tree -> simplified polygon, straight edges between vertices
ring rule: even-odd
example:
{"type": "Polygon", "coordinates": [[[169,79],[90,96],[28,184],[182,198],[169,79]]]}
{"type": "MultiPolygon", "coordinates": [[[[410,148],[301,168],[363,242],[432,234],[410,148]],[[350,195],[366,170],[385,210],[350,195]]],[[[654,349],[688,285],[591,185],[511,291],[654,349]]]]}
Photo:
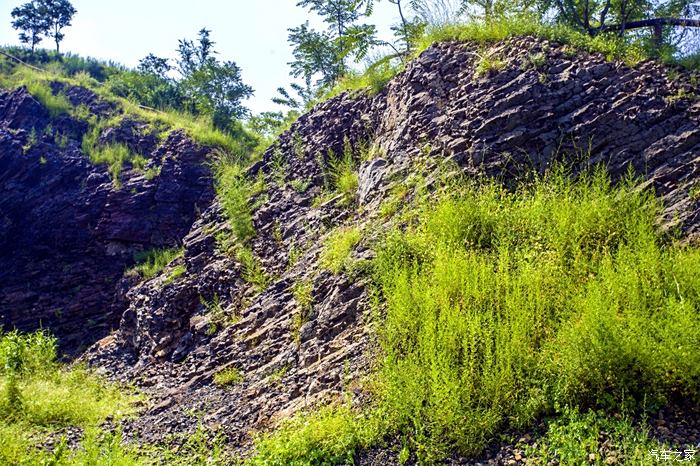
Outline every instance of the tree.
{"type": "Polygon", "coordinates": [[[210,31],[204,28],[200,30],[198,40],[194,41],[183,39],[179,41],[177,65],[181,78],[178,84],[188,104],[189,110],[195,113],[211,115],[215,125],[222,129],[228,129],[232,120],[246,116],[248,112],[247,108],[243,106],[242,101],[250,97],[253,93],[253,89],[242,82],[241,70],[234,61],[221,62],[214,57],[217,53],[214,49],[215,44],[210,38],[210,31]]]}
{"type": "Polygon", "coordinates": [[[20,41],[24,44],[28,44],[31,48],[32,54],[34,53],[36,45],[42,41],[42,36],[48,32],[49,26],[44,15],[40,12],[36,2],[33,1],[12,9],[11,15],[14,20],[11,24],[14,29],[21,31],[19,35],[20,41]]]}
{"type": "Polygon", "coordinates": [[[66,37],[61,31],[66,27],[70,27],[73,16],[78,12],[72,5],[69,0],[37,0],[37,6],[40,13],[48,25],[47,32],[47,36],[53,38],[55,42],[57,55],[60,51],[60,42],[66,37]]]}
{"type": "Polygon", "coordinates": [[[158,57],[151,53],[139,61],[138,70],[140,72],[159,76],[167,79],[167,74],[173,69],[168,60],[170,59],[158,57]]]}
{"type": "Polygon", "coordinates": [[[289,41],[294,47],[294,61],[290,63],[292,76],[307,79],[318,75],[316,85],[320,87],[329,87],[348,71],[347,60],[351,59],[355,61],[361,60],[367,53],[370,47],[377,44],[375,25],[357,23],[362,18],[372,14],[373,0],[302,0],[296,5],[306,7],[320,15],[327,25],[326,31],[317,31],[309,27],[308,22],[290,30],[289,41]]]}
{"type": "Polygon", "coordinates": [[[646,28],[651,30],[655,50],[658,52],[666,46],[673,46],[670,39],[673,34],[668,27],[700,27],[700,19],[694,19],[687,16],[700,14],[700,3],[696,0],[555,0],[556,12],[559,20],[566,23],[575,28],[594,36],[602,32],[615,32],[622,37],[625,33],[634,29],[646,28]]]}

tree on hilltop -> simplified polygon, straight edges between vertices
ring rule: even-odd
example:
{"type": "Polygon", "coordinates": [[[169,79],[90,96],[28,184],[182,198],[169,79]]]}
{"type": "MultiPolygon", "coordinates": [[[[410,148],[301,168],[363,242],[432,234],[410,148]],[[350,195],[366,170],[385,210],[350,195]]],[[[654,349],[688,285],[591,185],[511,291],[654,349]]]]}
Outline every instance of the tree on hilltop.
{"type": "Polygon", "coordinates": [[[40,13],[44,18],[48,25],[47,36],[54,39],[56,46],[56,52],[60,54],[60,44],[65,36],[62,31],[66,27],[71,26],[72,19],[77,12],[69,0],[38,0],[37,2],[40,13]]]}
{"type": "Polygon", "coordinates": [[[51,37],[56,42],[56,54],[60,53],[60,43],[66,37],[62,30],[71,25],[71,21],[77,11],[68,0],[35,0],[14,8],[11,14],[13,18],[12,27],[21,31],[19,41],[30,46],[33,53],[37,44],[42,41],[42,36],[51,37]]]}
{"type": "Polygon", "coordinates": [[[33,1],[22,5],[13,9],[11,13],[13,20],[11,24],[14,29],[21,31],[19,35],[20,42],[31,47],[32,54],[34,53],[36,46],[43,40],[43,36],[48,32],[49,26],[44,15],[42,15],[37,6],[36,2],[33,1]]]}

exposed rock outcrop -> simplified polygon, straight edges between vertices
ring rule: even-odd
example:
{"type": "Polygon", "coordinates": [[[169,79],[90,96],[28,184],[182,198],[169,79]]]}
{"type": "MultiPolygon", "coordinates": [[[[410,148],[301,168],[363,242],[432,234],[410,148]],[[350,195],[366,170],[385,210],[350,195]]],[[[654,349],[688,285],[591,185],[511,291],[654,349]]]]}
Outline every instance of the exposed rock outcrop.
{"type": "MultiPolygon", "coordinates": [[[[206,209],[213,197],[212,181],[205,163],[208,150],[195,144],[181,132],[173,132],[161,143],[144,128],[148,126],[125,117],[118,128],[108,128],[101,136],[104,142],[120,142],[147,158],[147,166],[160,174],[152,178],[126,165],[121,175],[122,186],[115,187],[106,167],[93,165],[81,149],[82,138],[88,129],[88,123],[65,114],[52,119],[48,110],[28,93],[25,88],[0,93],[0,325],[7,329],[33,330],[40,327],[49,328],[61,338],[64,349],[74,352],[100,338],[116,325],[125,306],[115,291],[115,285],[134,260],[134,253],[145,249],[177,246],[194,222],[197,208],[206,209]]],[[[106,117],[115,114],[117,108],[85,88],[67,87],[57,83],[54,92],[63,91],[73,105],[86,105],[95,116],[106,117]]]]}
{"type": "MultiPolygon", "coordinates": [[[[321,104],[294,124],[249,172],[252,178],[262,172],[267,189],[251,202],[259,206],[253,215],[257,234],[251,244],[272,282],[259,293],[243,280],[241,265],[221,247],[221,233],[228,229],[220,207],[214,202],[184,239],[186,274],[173,279],[174,263],[161,275],[128,291],[129,307],[117,332],[85,354],[90,363],[116,379],[135,380],[151,395],[152,405],[129,428],[145,440],[160,440],[166,433],[192,431],[199,420],[193,413],[204,412],[204,424],[221,428],[238,444],[244,445],[251,429],[265,428],[283,416],[358,388],[355,384],[372,364],[371,316],[363,281],[322,271],[317,261],[328,231],[345,223],[364,224],[374,219],[391,186],[404,180],[420,160],[428,174],[439,161],[450,159],[469,174],[486,174],[509,182],[528,169],[543,170],[555,160],[567,159],[575,169],[603,162],[617,179],[631,167],[665,198],[665,224],[680,223],[689,239],[700,234],[700,198],[688,194],[696,186],[700,164],[700,101],[687,97],[695,91],[686,73],[671,81],[664,66],[649,62],[632,67],[606,61],[602,56],[579,54],[574,61],[564,47],[531,38],[519,38],[496,44],[485,53],[475,44],[444,43],[429,48],[379,94],[371,97],[342,95],[321,104]],[[374,147],[372,160],[361,162],[357,204],[349,207],[336,198],[314,205],[326,179],[329,154],[341,154],[345,147],[374,147]],[[500,57],[506,67],[487,76],[475,75],[479,52],[500,57]],[[235,367],[244,381],[229,387],[217,387],[212,381],[216,372],[235,367]],[[299,282],[311,286],[312,310],[306,315],[292,292],[299,282]],[[236,322],[213,333],[211,303],[236,322]]],[[[353,253],[356,259],[372,257],[362,244],[353,253]]]]}

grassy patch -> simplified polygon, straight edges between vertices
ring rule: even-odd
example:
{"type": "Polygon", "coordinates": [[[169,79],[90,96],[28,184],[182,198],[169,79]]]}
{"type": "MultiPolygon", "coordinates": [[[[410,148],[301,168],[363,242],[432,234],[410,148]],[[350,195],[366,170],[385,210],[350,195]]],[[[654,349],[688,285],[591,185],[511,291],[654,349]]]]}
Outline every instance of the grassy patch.
{"type": "MultiPolygon", "coordinates": [[[[497,184],[456,181],[443,194],[426,196],[416,202],[408,227],[387,232],[374,263],[374,281],[387,308],[378,332],[383,355],[374,392],[384,424],[368,442],[379,442],[387,434],[400,435],[422,464],[437,462],[451,454],[476,455],[505,428],[525,428],[542,415],[559,415],[568,430],[550,437],[551,448],[564,452],[556,445],[594,436],[602,421],[584,416],[578,420],[566,418],[572,410],[593,408],[603,413],[639,412],[661,406],[672,396],[700,401],[700,355],[695,350],[700,342],[700,321],[696,318],[700,299],[700,250],[675,244],[656,230],[660,204],[649,191],[639,190],[632,180],[614,186],[602,171],[573,180],[557,170],[510,191],[497,184]]],[[[333,236],[322,259],[328,267],[338,271],[359,239],[359,231],[342,230],[333,236]]],[[[635,461],[648,444],[644,437],[633,437],[622,425],[609,427],[627,438],[620,449],[620,462],[635,461]]],[[[329,457],[322,439],[293,444],[301,464],[319,464],[315,459],[329,457]]],[[[273,436],[260,445],[262,453],[278,449],[282,458],[287,444],[273,436]]],[[[352,424],[337,428],[346,433],[362,427],[354,417],[340,416],[333,422],[352,424]]],[[[560,454],[578,464],[583,449],[560,454]]],[[[315,429],[308,421],[296,428],[303,432],[315,429]]],[[[282,429],[287,439],[297,435],[289,426],[282,429]]]]}
{"type": "Polygon", "coordinates": [[[337,274],[347,269],[349,265],[350,256],[354,247],[359,243],[362,237],[362,233],[360,229],[356,227],[341,228],[335,231],[327,238],[324,250],[321,256],[320,262],[321,266],[335,274],[337,274]]]}
{"type": "Polygon", "coordinates": [[[493,56],[487,52],[483,52],[479,56],[475,69],[475,77],[479,78],[480,77],[489,76],[494,73],[496,73],[504,69],[506,65],[506,62],[496,56],[493,56]]]}
{"type": "Polygon", "coordinates": [[[292,324],[292,333],[297,342],[299,339],[299,332],[301,328],[310,318],[313,308],[313,296],[312,292],[313,288],[313,282],[309,280],[303,280],[296,282],[292,288],[292,293],[297,304],[297,312],[294,314],[292,324]]]}
{"type": "Polygon", "coordinates": [[[322,408],[313,413],[295,417],[285,422],[272,434],[260,437],[256,443],[256,455],[246,463],[253,466],[287,465],[291,466],[312,465],[353,464],[354,453],[357,449],[370,444],[377,436],[380,431],[380,419],[373,417],[367,417],[353,411],[348,405],[322,408]]]}
{"type": "Polygon", "coordinates": [[[102,434],[98,428],[109,416],[117,421],[133,412],[132,405],[133,398],[121,392],[117,387],[107,384],[81,366],[63,368],[56,362],[56,339],[43,332],[24,334],[12,332],[0,334],[0,463],[21,465],[40,464],[71,465],[96,464],[137,464],[137,456],[121,444],[121,438],[118,433],[102,434]],[[70,451],[63,442],[52,452],[38,447],[51,436],[60,438],[60,431],[68,427],[83,428],[84,434],[79,450],[70,451]]]}
{"type": "Polygon", "coordinates": [[[236,258],[240,262],[242,269],[242,275],[243,279],[257,290],[260,291],[264,289],[270,282],[270,278],[267,274],[262,264],[250,248],[243,246],[238,246],[236,254],[236,258]]]}
{"type": "Polygon", "coordinates": [[[185,251],[181,248],[172,248],[170,249],[154,249],[145,251],[136,255],[135,259],[138,264],[131,269],[126,273],[135,273],[146,279],[151,279],[157,275],[169,264],[174,260],[182,256],[185,251]]]}
{"type": "Polygon", "coordinates": [[[25,86],[30,94],[46,107],[52,117],[56,117],[62,114],[70,113],[73,107],[63,94],[54,94],[47,80],[41,75],[25,67],[16,67],[13,73],[0,76],[0,86],[8,89],[25,86]]]}
{"type": "Polygon", "coordinates": [[[143,156],[133,153],[128,147],[122,144],[112,143],[104,146],[100,146],[95,148],[89,152],[90,161],[97,165],[106,164],[111,177],[116,186],[121,186],[121,182],[120,178],[122,170],[125,164],[130,165],[132,169],[142,172],[147,162],[143,156]]]}
{"type": "Polygon", "coordinates": [[[177,280],[177,279],[186,274],[187,270],[186,266],[183,263],[174,267],[170,272],[167,277],[163,282],[163,285],[166,286],[171,284],[177,280]]]}
{"type": "Polygon", "coordinates": [[[626,42],[613,34],[603,34],[593,37],[574,30],[564,25],[546,24],[533,18],[521,17],[503,18],[495,21],[448,24],[428,28],[423,36],[417,41],[415,53],[420,53],[436,42],[458,41],[485,44],[497,42],[513,37],[532,36],[571,46],[580,51],[601,53],[609,60],[618,60],[634,65],[645,59],[650,58],[640,44],[626,42]]]}
{"type": "Polygon", "coordinates": [[[233,367],[230,367],[218,372],[214,376],[214,383],[219,387],[234,385],[243,382],[244,377],[239,370],[233,367]]]}
{"type": "Polygon", "coordinates": [[[346,92],[351,92],[361,90],[365,91],[370,96],[375,95],[382,91],[388,82],[395,76],[404,69],[403,63],[396,63],[389,57],[383,57],[374,63],[370,64],[364,71],[360,72],[351,71],[338,82],[323,98],[328,99],[346,92]]]}
{"type": "MultiPolygon", "coordinates": [[[[601,53],[610,61],[617,60],[633,65],[652,57],[641,42],[626,41],[613,34],[601,34],[594,37],[574,30],[562,24],[548,24],[529,17],[504,17],[487,22],[477,21],[430,26],[414,45],[413,57],[417,56],[435,43],[454,41],[490,44],[513,37],[532,36],[560,43],[569,46],[574,50],[595,53],[601,53]]],[[[403,65],[393,64],[389,58],[383,57],[360,73],[351,73],[343,79],[330,91],[324,96],[323,100],[336,96],[346,91],[366,90],[370,95],[380,92],[390,80],[403,69],[403,65]]],[[[697,69],[698,57],[690,57],[678,63],[692,69],[697,69]]],[[[675,62],[670,58],[665,61],[675,62]]]]}
{"type": "Polygon", "coordinates": [[[651,454],[652,451],[673,450],[670,446],[661,444],[657,441],[651,439],[644,429],[633,426],[631,420],[623,416],[609,416],[602,412],[590,411],[584,414],[575,409],[568,409],[559,417],[548,422],[547,431],[543,438],[538,440],[537,445],[525,447],[526,458],[544,464],[554,460],[561,464],[664,464],[663,460],[656,462],[651,454]]]}
{"type": "Polygon", "coordinates": [[[250,199],[254,192],[253,185],[247,177],[240,163],[221,161],[216,166],[216,188],[217,194],[236,239],[243,244],[247,243],[255,234],[250,199]]]}

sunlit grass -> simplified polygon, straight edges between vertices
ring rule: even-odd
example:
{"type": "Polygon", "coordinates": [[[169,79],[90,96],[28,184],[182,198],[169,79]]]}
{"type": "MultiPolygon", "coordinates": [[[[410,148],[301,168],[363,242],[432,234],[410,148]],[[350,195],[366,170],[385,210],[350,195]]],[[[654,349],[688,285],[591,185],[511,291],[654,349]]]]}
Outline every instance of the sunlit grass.
{"type": "MultiPolygon", "coordinates": [[[[353,449],[380,442],[387,434],[400,435],[406,446],[423,463],[434,463],[453,453],[477,455],[506,428],[526,428],[543,415],[559,415],[567,409],[599,409],[602,413],[643,412],[664,405],[672,396],[700,401],[700,355],[694,350],[700,343],[700,321],[696,318],[700,300],[700,250],[678,245],[658,231],[656,221],[661,205],[649,191],[640,190],[632,180],[614,186],[602,171],[573,180],[556,170],[511,192],[495,182],[452,181],[442,194],[421,195],[407,210],[413,210],[406,227],[388,231],[377,247],[373,278],[384,306],[378,332],[382,355],[374,386],[376,404],[365,416],[379,415],[384,422],[373,439],[350,440],[342,448],[353,449]]],[[[336,271],[345,263],[358,234],[343,230],[330,240],[321,262],[336,271]]],[[[294,445],[300,464],[321,464],[339,452],[317,441],[294,445]]],[[[264,457],[287,458],[287,440],[296,434],[287,426],[261,443],[264,457]]],[[[625,447],[635,459],[647,442],[641,437],[625,447]]],[[[350,423],[342,432],[360,429],[354,417],[336,416],[333,422],[350,423]]],[[[297,429],[310,430],[327,422],[305,417],[297,429]]],[[[566,458],[577,463],[587,460],[574,451],[566,458]]]]}

